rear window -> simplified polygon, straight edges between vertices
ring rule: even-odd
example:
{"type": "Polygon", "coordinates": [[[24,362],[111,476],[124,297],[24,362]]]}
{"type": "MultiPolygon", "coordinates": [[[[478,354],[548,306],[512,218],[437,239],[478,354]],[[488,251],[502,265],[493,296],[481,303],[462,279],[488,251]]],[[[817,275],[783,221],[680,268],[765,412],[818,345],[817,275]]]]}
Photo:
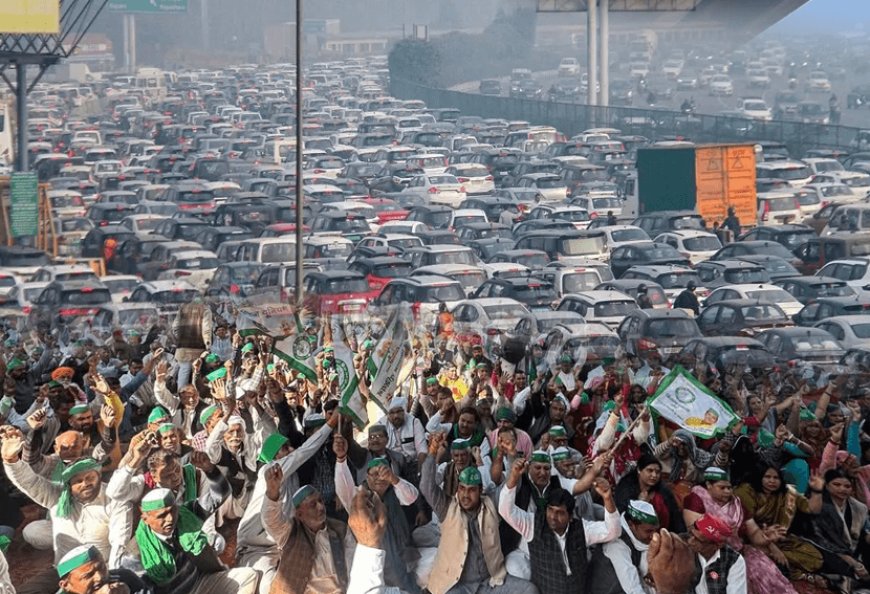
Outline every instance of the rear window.
{"type": "Polygon", "coordinates": [[[327,294],[358,293],[363,293],[369,291],[368,283],[365,278],[343,278],[341,279],[332,279],[327,281],[324,286],[319,287],[327,294]]]}
{"type": "Polygon", "coordinates": [[[372,275],[381,278],[396,278],[408,276],[411,272],[413,268],[410,263],[394,263],[390,264],[378,265],[372,271],[372,275]]]}
{"type": "Polygon", "coordinates": [[[823,284],[817,284],[812,286],[811,289],[814,297],[837,297],[855,295],[854,290],[849,286],[843,283],[827,283],[823,284]]]}
{"type": "Polygon", "coordinates": [[[598,254],[604,251],[605,245],[605,240],[603,235],[597,236],[567,239],[560,242],[561,246],[560,252],[566,256],[580,256],[592,254],[598,254]]]}
{"type": "Polygon", "coordinates": [[[523,265],[531,269],[536,269],[545,267],[549,262],[549,258],[544,254],[531,254],[529,255],[521,256],[516,259],[516,263],[523,265]]]}
{"type": "Polygon", "coordinates": [[[3,266],[18,267],[29,267],[46,265],[50,263],[49,257],[44,253],[36,253],[32,254],[8,254],[1,257],[3,266]]]}
{"type": "Polygon", "coordinates": [[[451,284],[427,287],[421,288],[418,292],[418,297],[417,301],[429,303],[447,301],[457,301],[465,298],[465,294],[460,285],[458,284],[451,284]]]}
{"type": "Polygon", "coordinates": [[[783,197],[767,199],[764,201],[769,205],[769,211],[778,211],[795,210],[796,206],[794,197],[783,197]]]}
{"type": "Polygon", "coordinates": [[[612,238],[614,242],[641,241],[649,239],[648,235],[641,229],[627,229],[625,230],[616,230],[611,233],[612,238]]]}
{"type": "Polygon", "coordinates": [[[64,291],[62,295],[62,303],[65,305],[97,305],[109,302],[111,301],[111,296],[108,290],[104,289],[85,289],[87,290],[64,291]]]}
{"type": "Polygon", "coordinates": [[[105,279],[103,282],[111,292],[131,292],[139,283],[139,281],[135,279],[105,279]]]}
{"type": "Polygon", "coordinates": [[[552,286],[536,284],[529,285],[514,288],[517,301],[553,301],[557,299],[557,295],[552,286]]]}
{"type": "Polygon", "coordinates": [[[654,319],[649,321],[645,328],[644,335],[651,338],[661,338],[690,337],[699,334],[697,326],[692,320],[684,319],[676,319],[666,318],[664,319],[654,319]]]}
{"type": "Polygon", "coordinates": [[[473,271],[475,272],[460,273],[451,275],[454,279],[458,281],[465,290],[475,289],[486,281],[486,275],[481,272],[473,271]]]}
{"type": "Polygon", "coordinates": [[[544,189],[553,188],[561,188],[565,187],[564,181],[559,178],[544,178],[538,179],[535,183],[535,187],[544,189]]]}
{"type": "Polygon", "coordinates": [[[438,264],[455,264],[474,265],[476,264],[473,253],[469,250],[467,251],[463,250],[459,251],[434,254],[434,257],[438,264]]]}
{"type": "Polygon", "coordinates": [[[191,302],[200,295],[197,292],[192,290],[179,289],[155,292],[151,297],[151,301],[161,304],[181,304],[191,302]]]}
{"type": "Polygon", "coordinates": [[[214,193],[210,191],[203,191],[197,190],[195,191],[179,191],[177,195],[177,200],[180,202],[202,203],[211,202],[214,198],[214,193]]]}
{"type": "Polygon", "coordinates": [[[678,230],[702,230],[703,228],[701,224],[701,218],[696,216],[684,216],[671,219],[671,228],[678,230]]]}
{"type": "Polygon", "coordinates": [[[702,285],[702,284],[698,275],[695,271],[687,271],[683,272],[673,272],[661,275],[654,280],[665,289],[681,289],[686,287],[689,281],[694,281],[697,287],[702,285]]]}
{"type": "Polygon", "coordinates": [[[562,275],[563,293],[571,293],[592,290],[601,282],[599,275],[592,271],[588,271],[562,275]]]}
{"type": "Polygon", "coordinates": [[[193,258],[176,261],[175,267],[181,269],[195,270],[217,268],[220,264],[220,259],[205,257],[203,258],[193,258]]]}
{"type": "Polygon", "coordinates": [[[768,305],[761,303],[741,308],[742,314],[746,321],[754,321],[782,320],[786,319],[785,314],[777,307],[772,305],[768,305]]]}
{"type": "Polygon", "coordinates": [[[840,350],[841,348],[835,340],[822,336],[814,336],[802,336],[798,339],[793,339],[793,345],[796,352],[802,352],[807,353],[815,351],[823,351],[840,350]]]}
{"type": "MultiPolygon", "coordinates": [[[[65,281],[78,280],[82,281],[87,280],[98,280],[97,275],[91,271],[80,271],[76,272],[72,272],[58,274],[54,277],[56,281],[65,281]]],[[[1,281],[0,286],[6,286],[1,281]]]]}
{"type": "Polygon", "coordinates": [[[683,244],[688,251],[716,251],[722,247],[720,242],[717,238],[709,236],[704,237],[688,238],[683,241],[683,244]]]}
{"type": "Polygon", "coordinates": [[[783,289],[763,289],[761,290],[746,291],[747,298],[760,301],[774,303],[785,301],[793,302],[793,297],[783,289]]]}
{"type": "Polygon", "coordinates": [[[287,261],[295,260],[295,243],[287,242],[283,243],[276,243],[264,244],[262,247],[260,261],[264,263],[279,263],[287,261]]]}
{"type": "Polygon", "coordinates": [[[485,306],[484,309],[490,319],[494,319],[495,320],[520,317],[526,314],[525,309],[517,304],[505,304],[503,305],[497,305],[485,306]]]}
{"type": "Polygon", "coordinates": [[[142,309],[131,309],[123,310],[118,312],[118,319],[116,323],[122,326],[131,326],[148,327],[157,321],[159,316],[157,310],[152,308],[144,308],[142,309]]]}
{"type": "Polygon", "coordinates": [[[594,310],[595,316],[600,318],[605,317],[612,317],[625,316],[637,309],[636,303],[632,301],[611,301],[607,302],[595,303],[594,310]]]}
{"type": "Polygon", "coordinates": [[[726,270],[724,274],[724,278],[726,282],[736,284],[747,284],[764,283],[769,281],[769,276],[764,269],[739,269],[737,270],[726,270]]]}

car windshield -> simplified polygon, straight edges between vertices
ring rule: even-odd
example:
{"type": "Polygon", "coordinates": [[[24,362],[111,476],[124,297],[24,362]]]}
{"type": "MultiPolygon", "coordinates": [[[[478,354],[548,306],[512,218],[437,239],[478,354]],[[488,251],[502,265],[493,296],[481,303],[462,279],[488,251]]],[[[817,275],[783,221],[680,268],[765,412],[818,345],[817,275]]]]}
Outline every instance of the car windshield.
{"type": "Polygon", "coordinates": [[[566,256],[573,256],[596,255],[602,253],[605,247],[605,240],[603,234],[601,236],[581,237],[563,240],[561,242],[561,247],[560,252],[566,256]]]}
{"type": "Polygon", "coordinates": [[[202,203],[211,202],[214,198],[213,192],[200,190],[193,190],[189,191],[179,191],[177,195],[177,202],[202,203]]]}
{"type": "Polygon", "coordinates": [[[645,329],[644,333],[645,337],[654,338],[692,337],[699,334],[697,326],[693,320],[683,319],[664,318],[650,320],[645,329]]]}
{"type": "Polygon", "coordinates": [[[686,249],[693,252],[708,251],[715,251],[721,248],[721,242],[716,237],[710,236],[703,236],[684,239],[683,244],[686,249]]]}
{"type": "Polygon", "coordinates": [[[786,260],[790,260],[794,258],[794,255],[786,247],[779,243],[773,242],[767,242],[760,245],[751,251],[756,254],[775,256],[786,260]]]}
{"type": "Polygon", "coordinates": [[[24,299],[29,302],[33,301],[41,294],[45,287],[33,287],[31,288],[25,288],[23,291],[24,299]]]}
{"type": "Polygon", "coordinates": [[[471,272],[467,272],[452,274],[451,277],[458,281],[464,290],[475,289],[486,281],[486,276],[483,272],[472,271],[471,272]]]}
{"type": "Polygon", "coordinates": [[[808,336],[801,336],[792,340],[794,351],[800,353],[809,353],[817,351],[824,351],[841,350],[839,344],[833,339],[828,337],[817,335],[810,335],[808,336]]]}
{"type": "Polygon", "coordinates": [[[728,270],[726,269],[723,276],[725,281],[732,284],[748,284],[763,283],[769,281],[769,276],[763,268],[757,269],[744,269],[728,270]]]}
{"type": "Polygon", "coordinates": [[[811,289],[814,297],[832,297],[849,296],[855,294],[854,290],[849,286],[844,283],[826,283],[813,285],[811,289]]]}
{"type": "Polygon", "coordinates": [[[533,283],[530,284],[516,287],[514,289],[516,299],[522,302],[527,301],[556,301],[557,295],[552,286],[533,283]]]}
{"type": "Polygon", "coordinates": [[[637,309],[636,303],[632,301],[607,301],[594,304],[594,310],[595,316],[599,318],[610,317],[618,317],[625,316],[637,309]]]}
{"type": "Polygon", "coordinates": [[[782,180],[793,181],[801,180],[811,176],[810,170],[806,167],[789,167],[772,171],[773,175],[772,176],[782,180]]]}
{"type": "Polygon", "coordinates": [[[174,268],[191,270],[210,269],[216,268],[221,264],[220,260],[214,257],[199,257],[195,258],[177,260],[174,268]]]}
{"type": "Polygon", "coordinates": [[[608,208],[621,209],[623,206],[623,200],[619,198],[595,198],[591,200],[593,209],[604,209],[608,208]]]}
{"type": "Polygon", "coordinates": [[[671,227],[676,230],[702,230],[701,218],[697,216],[685,216],[671,219],[671,227]]]}
{"type": "Polygon", "coordinates": [[[870,323],[859,323],[850,325],[851,328],[856,337],[862,339],[866,339],[870,338],[870,323]]]}
{"type": "Polygon", "coordinates": [[[452,211],[445,211],[439,212],[432,213],[428,215],[431,221],[430,226],[437,228],[443,228],[448,226],[450,222],[452,215],[452,211]]]}
{"type": "Polygon", "coordinates": [[[791,302],[794,300],[792,296],[783,289],[762,289],[758,290],[746,291],[746,297],[750,299],[755,300],[772,303],[791,302]]]}
{"type": "Polygon", "coordinates": [[[372,276],[382,278],[396,278],[408,276],[413,269],[412,265],[409,263],[391,263],[376,266],[371,272],[372,276]]]}
{"type": "Polygon", "coordinates": [[[127,309],[119,311],[116,323],[121,326],[149,327],[159,319],[157,310],[152,308],[143,308],[141,309],[127,309]]]}
{"type": "Polygon", "coordinates": [[[772,304],[759,303],[754,305],[742,307],[741,311],[744,318],[747,322],[752,321],[762,321],[783,320],[787,319],[783,312],[779,308],[772,304]]]}
{"type": "Polygon", "coordinates": [[[560,178],[553,177],[555,178],[543,178],[536,180],[535,185],[538,188],[548,189],[555,188],[564,188],[566,183],[560,178]]]}
{"type": "Polygon", "coordinates": [[[194,241],[197,234],[202,230],[204,225],[200,224],[180,224],[178,228],[177,234],[181,239],[189,241],[194,241]]]}
{"type": "Polygon", "coordinates": [[[263,269],[262,267],[254,264],[250,265],[237,266],[229,269],[229,273],[231,281],[237,284],[252,284],[256,281],[263,269]]]}
{"type": "Polygon", "coordinates": [[[288,261],[295,260],[295,243],[291,242],[284,242],[280,243],[269,243],[262,245],[260,260],[263,263],[282,263],[288,261]]]}
{"type": "Polygon", "coordinates": [[[364,278],[347,278],[331,279],[318,288],[325,294],[363,293],[368,292],[369,288],[367,280],[364,278]]]}
{"type": "Polygon", "coordinates": [[[433,255],[435,261],[429,263],[446,264],[453,264],[476,265],[473,252],[469,250],[458,250],[441,253],[437,253],[433,255]]]}
{"type": "Polygon", "coordinates": [[[601,282],[599,275],[593,271],[575,272],[562,275],[562,293],[571,293],[592,290],[601,282]]]}
{"type": "Polygon", "coordinates": [[[434,186],[443,185],[458,185],[458,181],[455,176],[451,175],[439,175],[437,176],[429,176],[429,183],[434,186]]]}
{"type": "Polygon", "coordinates": [[[16,285],[16,280],[14,277],[6,276],[2,276],[0,279],[0,287],[4,288],[11,287],[16,285]]]}
{"type": "Polygon", "coordinates": [[[152,295],[150,300],[159,304],[182,304],[191,302],[199,296],[198,292],[194,290],[187,290],[180,288],[174,288],[174,289],[156,292],[152,295]]]}
{"type": "Polygon", "coordinates": [[[418,293],[418,301],[422,302],[431,303],[451,301],[457,301],[465,298],[464,292],[459,284],[449,284],[424,287],[418,293]]]}
{"type": "Polygon", "coordinates": [[[624,230],[614,230],[611,235],[614,242],[643,241],[648,241],[649,239],[648,235],[642,229],[626,229],[624,230]]]}
{"type": "Polygon", "coordinates": [[[65,305],[98,305],[111,301],[111,296],[108,290],[104,289],[83,289],[85,290],[64,291],[61,302],[65,305]]]}
{"type": "Polygon", "coordinates": [[[495,320],[521,317],[526,314],[525,308],[518,304],[509,303],[507,304],[483,306],[483,308],[489,318],[495,320]]]}
{"type": "Polygon", "coordinates": [[[515,262],[531,269],[536,269],[545,267],[550,262],[546,254],[529,254],[517,257],[515,262]]]}
{"type": "Polygon", "coordinates": [[[673,272],[661,275],[654,280],[665,289],[676,289],[685,288],[690,281],[694,281],[697,286],[701,286],[700,278],[695,271],[686,271],[682,272],[673,272]]]}

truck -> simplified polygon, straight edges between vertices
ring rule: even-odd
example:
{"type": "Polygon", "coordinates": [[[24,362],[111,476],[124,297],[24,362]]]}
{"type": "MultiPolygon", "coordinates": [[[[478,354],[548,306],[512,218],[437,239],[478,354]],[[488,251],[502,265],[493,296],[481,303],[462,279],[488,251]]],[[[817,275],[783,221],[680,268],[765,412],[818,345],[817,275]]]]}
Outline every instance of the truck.
{"type": "Polygon", "coordinates": [[[624,216],[634,217],[650,212],[669,210],[693,210],[702,216],[711,228],[715,222],[721,223],[726,218],[728,208],[732,206],[743,227],[755,225],[757,221],[756,161],[755,146],[751,144],[724,144],[694,145],[679,143],[674,146],[642,148],[637,151],[637,181],[626,192],[626,201],[623,211],[624,216]]]}

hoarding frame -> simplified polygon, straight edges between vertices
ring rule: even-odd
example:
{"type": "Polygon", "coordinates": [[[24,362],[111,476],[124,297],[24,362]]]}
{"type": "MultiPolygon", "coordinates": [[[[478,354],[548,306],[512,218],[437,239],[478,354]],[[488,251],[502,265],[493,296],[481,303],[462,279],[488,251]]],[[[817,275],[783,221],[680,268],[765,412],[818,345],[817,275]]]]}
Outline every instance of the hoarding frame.
{"type": "Polygon", "coordinates": [[[60,0],[3,0],[0,4],[0,35],[11,34],[58,34],[60,30],[60,0]]]}

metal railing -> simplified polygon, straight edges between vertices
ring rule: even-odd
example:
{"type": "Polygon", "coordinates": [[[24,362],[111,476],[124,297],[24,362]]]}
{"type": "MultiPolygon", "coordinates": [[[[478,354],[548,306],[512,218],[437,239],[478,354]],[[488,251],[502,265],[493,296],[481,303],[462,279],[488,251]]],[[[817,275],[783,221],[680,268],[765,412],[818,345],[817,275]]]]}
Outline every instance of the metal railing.
{"type": "Polygon", "coordinates": [[[688,115],[678,111],[624,107],[603,107],[572,103],[482,95],[429,87],[402,80],[391,79],[391,95],[398,98],[423,100],[431,108],[457,108],[465,115],[528,121],[533,124],[553,126],[570,136],[591,128],[609,127],[618,128],[625,134],[645,136],[654,139],[684,138],[697,143],[730,143],[772,141],[784,143],[794,156],[803,156],[808,149],[856,150],[855,145],[849,146],[856,138],[859,128],[778,120],[766,122],[739,117],[700,114],[688,115]]]}

